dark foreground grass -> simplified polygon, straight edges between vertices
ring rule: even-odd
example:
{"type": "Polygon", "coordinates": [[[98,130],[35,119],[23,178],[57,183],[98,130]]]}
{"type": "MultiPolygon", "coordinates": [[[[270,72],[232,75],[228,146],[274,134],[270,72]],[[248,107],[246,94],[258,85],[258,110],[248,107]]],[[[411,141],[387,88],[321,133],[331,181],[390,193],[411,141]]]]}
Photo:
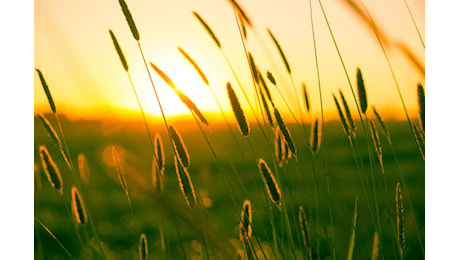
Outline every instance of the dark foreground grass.
{"type": "MultiPolygon", "coordinates": [[[[62,122],[71,155],[83,153],[86,157],[90,168],[89,182],[82,184],[87,209],[91,214],[108,259],[138,259],[139,235],[144,232],[147,237],[150,257],[154,259],[163,258],[184,259],[180,240],[188,258],[203,255],[203,249],[197,235],[199,226],[187,206],[178,186],[174,167],[173,152],[170,145],[165,145],[164,197],[158,198],[152,196],[151,173],[153,153],[143,123],[110,120],[90,121],[69,121],[62,117],[62,122]],[[112,144],[117,148],[124,171],[132,200],[133,214],[118,180],[116,169],[111,155],[112,144]],[[172,215],[176,218],[181,237],[178,237],[172,215]]],[[[327,166],[331,181],[331,196],[337,259],[345,259],[350,235],[355,199],[359,196],[354,255],[354,259],[370,259],[373,246],[374,229],[367,203],[361,189],[359,176],[353,155],[339,121],[325,122],[323,136],[327,141],[322,149],[327,149],[327,166]]],[[[236,254],[237,249],[241,249],[239,238],[239,225],[241,209],[235,207],[226,185],[215,161],[196,125],[170,120],[179,130],[193,160],[189,170],[199,197],[207,209],[205,230],[214,240],[236,254]]],[[[316,225],[314,215],[319,211],[321,256],[326,257],[330,255],[327,236],[330,235],[329,206],[326,202],[327,189],[320,189],[320,198],[325,201],[317,208],[310,198],[313,190],[312,161],[308,151],[309,146],[297,127],[288,125],[296,144],[301,172],[299,172],[293,159],[279,172],[286,210],[290,219],[296,254],[302,259],[302,240],[298,220],[298,207],[303,205],[311,228],[316,225]]],[[[252,200],[254,236],[258,238],[268,258],[273,258],[274,250],[270,216],[267,211],[266,204],[258,194],[260,190],[260,177],[245,139],[239,139],[244,156],[227,148],[234,147],[225,125],[213,125],[213,132],[218,142],[213,146],[241,203],[247,199],[252,200]],[[230,162],[234,164],[238,177],[231,169],[230,162]]],[[[46,180],[41,168],[41,189],[35,193],[35,217],[45,224],[76,259],[91,259],[91,249],[98,246],[90,229],[79,229],[84,244],[82,248],[67,214],[63,209],[63,202],[46,180]]],[[[425,185],[424,164],[411,137],[405,121],[386,121],[387,126],[391,133],[393,142],[414,208],[418,226],[424,242],[425,185]]],[[[382,138],[383,158],[388,189],[388,196],[379,191],[380,219],[382,228],[380,256],[384,255],[386,259],[398,259],[398,250],[392,229],[395,222],[394,190],[400,176],[388,143],[382,138]]],[[[35,259],[67,259],[68,255],[39,224],[35,222],[35,259]]],[[[45,145],[61,170],[64,187],[72,182],[72,177],[59,153],[37,118],[35,118],[35,163],[39,165],[38,146],[45,145]]],[[[406,259],[422,259],[423,255],[417,240],[413,218],[406,205],[405,226],[406,245],[404,254],[406,259]]],[[[278,229],[278,243],[288,243],[288,233],[283,227],[283,215],[274,207],[273,220],[278,229]]],[[[369,166],[365,136],[357,130],[357,142],[364,165],[369,166]]],[[[259,128],[253,127],[252,144],[256,147],[267,147],[259,128]]],[[[269,149],[256,149],[256,157],[265,158],[270,167],[274,167],[269,149]]],[[[317,163],[317,177],[321,187],[325,187],[326,177],[322,175],[324,165],[317,163]]],[[[163,125],[152,125],[151,129],[157,130],[165,141],[168,137],[163,125]]],[[[384,185],[378,176],[376,182],[377,190],[384,191],[384,185]]],[[[64,192],[65,201],[70,202],[71,194],[64,192]]],[[[252,244],[256,250],[261,249],[253,237],[252,244]]]]}

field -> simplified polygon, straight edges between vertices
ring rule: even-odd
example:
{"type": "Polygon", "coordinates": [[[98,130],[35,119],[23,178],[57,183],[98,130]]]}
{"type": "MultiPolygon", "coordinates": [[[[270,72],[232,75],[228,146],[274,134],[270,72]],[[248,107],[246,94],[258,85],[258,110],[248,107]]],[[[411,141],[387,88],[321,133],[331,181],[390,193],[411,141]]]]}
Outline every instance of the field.
{"type": "Polygon", "coordinates": [[[34,253],[36,259],[293,259],[425,259],[425,128],[424,3],[408,6],[406,0],[381,3],[359,0],[294,2],[289,4],[256,2],[240,4],[235,0],[197,3],[181,2],[156,3],[120,0],[88,6],[84,3],[55,4],[44,0],[35,8],[38,15],[34,86],[34,253]]]}
{"type": "MultiPolygon", "coordinates": [[[[238,195],[235,205],[232,201],[222,175],[203,137],[197,127],[184,127],[179,121],[174,124],[181,133],[191,157],[190,173],[196,190],[207,205],[203,213],[205,222],[199,227],[180,190],[174,167],[173,153],[167,139],[167,133],[161,125],[152,126],[152,131],[159,132],[164,140],[166,163],[163,199],[157,199],[153,196],[151,183],[153,154],[142,122],[104,121],[69,121],[64,119],[62,123],[73,159],[81,152],[87,157],[90,170],[89,182],[83,184],[86,200],[86,207],[91,214],[108,259],[132,259],[137,257],[139,236],[142,231],[148,238],[150,254],[153,259],[166,257],[171,259],[183,258],[182,245],[188,258],[202,256],[200,229],[206,236],[208,251],[220,254],[220,246],[234,254],[240,247],[238,227],[243,200],[248,199],[252,201],[254,233],[258,238],[268,258],[274,258],[273,234],[270,222],[270,212],[261,196],[264,189],[261,177],[247,143],[242,136],[237,139],[245,152],[243,156],[234,150],[234,145],[225,137],[228,133],[224,125],[213,126],[212,144],[223,165],[224,173],[238,195]],[[127,199],[118,179],[110,150],[113,144],[117,147],[125,173],[133,210],[132,215],[127,199]],[[161,247],[160,227],[164,231],[165,254],[161,247]],[[178,239],[175,224],[180,231],[182,244],[178,239]],[[238,176],[232,171],[229,162],[232,162],[238,176]],[[240,180],[245,184],[244,188],[239,184],[240,180]]],[[[360,179],[350,147],[339,121],[326,122],[323,134],[323,149],[327,150],[327,165],[331,180],[331,198],[337,259],[345,259],[352,227],[352,217],[355,199],[359,196],[354,255],[355,259],[369,259],[373,246],[374,227],[370,218],[369,208],[362,192],[360,179]]],[[[321,230],[312,237],[313,244],[319,238],[322,258],[330,258],[331,252],[325,232],[330,232],[330,226],[324,166],[319,160],[315,162],[321,196],[321,207],[317,208],[310,198],[314,181],[312,175],[312,160],[306,140],[294,124],[288,124],[299,151],[299,168],[293,159],[279,171],[280,187],[286,204],[283,208],[289,215],[297,258],[302,258],[302,241],[299,235],[298,206],[303,206],[306,210],[311,230],[315,227],[315,212],[319,213],[321,230]]],[[[44,222],[76,259],[88,259],[97,249],[91,227],[78,228],[85,250],[78,240],[70,218],[63,207],[70,208],[70,190],[68,186],[73,180],[69,171],[37,117],[35,123],[35,146],[46,145],[61,171],[64,188],[64,200],[49,184],[41,169],[41,188],[35,192],[35,217],[44,222]]],[[[390,121],[386,123],[390,132],[401,170],[406,181],[422,242],[424,241],[424,164],[410,135],[407,122],[390,121]]],[[[380,217],[383,232],[381,258],[394,259],[398,249],[392,233],[396,219],[395,204],[395,184],[400,181],[399,170],[387,142],[382,139],[383,158],[388,189],[386,194],[383,188],[383,175],[376,170],[377,194],[381,210],[380,217]]],[[[62,259],[67,257],[65,253],[45,230],[36,223],[35,248],[36,259],[62,259]]],[[[423,259],[410,208],[405,207],[405,231],[406,241],[405,254],[406,259],[423,259]]],[[[287,233],[283,222],[283,216],[274,204],[270,205],[274,218],[280,251],[278,257],[291,258],[287,233]]],[[[256,157],[266,158],[270,168],[275,169],[268,149],[255,149],[256,157]]],[[[253,136],[260,138],[250,138],[254,147],[266,147],[255,128],[253,136]]],[[[368,165],[369,159],[364,144],[361,152],[364,165],[368,165]]],[[[263,259],[257,243],[253,237],[253,244],[258,252],[259,259],[263,259]]],[[[40,159],[36,151],[36,163],[40,166],[40,159]]],[[[358,143],[365,143],[364,139],[358,139],[358,143]]],[[[403,191],[405,203],[407,198],[403,191]]]]}

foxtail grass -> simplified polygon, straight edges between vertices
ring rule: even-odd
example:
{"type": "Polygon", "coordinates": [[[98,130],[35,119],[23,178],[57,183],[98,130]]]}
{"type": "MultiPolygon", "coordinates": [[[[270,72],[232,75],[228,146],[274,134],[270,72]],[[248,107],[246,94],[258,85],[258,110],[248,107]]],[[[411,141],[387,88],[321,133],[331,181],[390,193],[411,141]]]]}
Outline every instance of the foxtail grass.
{"type": "Polygon", "coordinates": [[[306,84],[304,83],[302,83],[302,89],[304,96],[304,100],[306,109],[309,114],[310,112],[310,102],[307,90],[306,84]]]}
{"type": "Polygon", "coordinates": [[[251,27],[252,25],[251,21],[248,16],[247,16],[245,11],[243,9],[237,2],[236,0],[229,0],[234,7],[235,7],[238,12],[239,15],[242,16],[243,20],[247,23],[247,25],[251,27]]]}
{"type": "Polygon", "coordinates": [[[278,166],[281,167],[283,166],[286,159],[286,148],[284,140],[279,127],[276,127],[275,134],[275,140],[274,145],[275,143],[275,156],[278,163],[278,166]]]}
{"type": "Polygon", "coordinates": [[[310,138],[310,148],[312,152],[313,155],[315,155],[319,152],[321,143],[321,138],[322,134],[321,130],[321,126],[322,125],[318,124],[318,119],[316,119],[312,126],[310,138]]]}
{"type": "Polygon", "coordinates": [[[139,33],[133,19],[130,11],[125,1],[123,0],[119,0],[120,5],[127,22],[129,26],[131,32],[133,36],[136,41],[139,41],[140,37],[139,33]]]}
{"type": "Polygon", "coordinates": [[[382,131],[389,143],[391,144],[391,140],[390,135],[385,123],[384,122],[380,115],[377,111],[375,107],[373,105],[373,111],[374,115],[377,120],[382,131]]]}
{"type": "Polygon", "coordinates": [[[177,176],[181,190],[186,200],[187,204],[190,208],[194,209],[196,204],[196,196],[192,181],[189,173],[187,169],[179,162],[180,160],[176,155],[175,157],[175,167],[177,176]]]}
{"type": "Polygon", "coordinates": [[[85,226],[88,221],[85,204],[84,203],[77,188],[74,185],[71,190],[72,196],[71,209],[77,223],[81,225],[81,226],[85,226]]]}
{"type": "Polygon", "coordinates": [[[297,158],[297,150],[292,139],[289,131],[280,114],[277,108],[274,108],[274,113],[276,120],[277,123],[283,135],[286,142],[289,147],[289,149],[294,157],[297,158]]]}
{"type": "Polygon", "coordinates": [[[382,151],[382,147],[380,142],[378,132],[376,131],[374,123],[372,119],[370,119],[369,122],[370,127],[372,136],[372,138],[376,154],[379,160],[380,166],[381,166],[382,174],[384,174],[383,157],[382,151]]]}
{"type": "Polygon", "coordinates": [[[291,74],[291,70],[287,59],[278,41],[269,29],[267,27],[267,32],[268,32],[271,38],[276,46],[279,53],[283,60],[284,65],[289,75],[291,74]]]}
{"type": "Polygon", "coordinates": [[[142,233],[139,240],[138,251],[139,249],[139,259],[142,260],[147,260],[148,258],[148,244],[147,239],[144,233],[142,233]]]}
{"type": "Polygon", "coordinates": [[[425,92],[423,87],[420,82],[419,84],[418,82],[417,89],[417,96],[419,113],[419,117],[421,129],[422,129],[424,133],[425,129],[425,92]]]}
{"type": "Polygon", "coordinates": [[[377,232],[374,232],[373,247],[372,246],[371,260],[376,260],[378,259],[379,251],[379,244],[380,244],[377,232]]]}
{"type": "Polygon", "coordinates": [[[253,57],[251,53],[252,52],[248,52],[249,65],[250,65],[251,72],[256,83],[259,84],[260,80],[259,73],[253,57]]]}
{"type": "Polygon", "coordinates": [[[425,160],[425,146],[424,137],[421,130],[419,128],[414,121],[411,120],[411,129],[414,136],[415,137],[418,148],[423,160],[425,160]]]}
{"type": "Polygon", "coordinates": [[[82,153],[80,153],[77,159],[79,168],[80,176],[81,180],[85,183],[87,183],[89,182],[89,178],[90,172],[89,165],[86,156],[82,153]]]}
{"type": "Polygon", "coordinates": [[[349,140],[350,144],[354,143],[353,142],[353,139],[351,133],[350,127],[348,123],[345,118],[340,105],[335,95],[333,93],[333,98],[337,108],[341,122],[343,128],[346,135],[349,140]]]}
{"type": "Polygon", "coordinates": [[[356,133],[356,125],[351,114],[351,112],[345,97],[342,92],[340,88],[339,91],[339,93],[341,97],[342,103],[344,107],[347,118],[348,123],[350,127],[351,132],[355,135],[356,133]]]}
{"type": "Polygon", "coordinates": [[[357,71],[357,88],[359,100],[360,108],[363,114],[366,114],[367,106],[367,97],[366,90],[364,82],[360,68],[358,66],[357,71]]]}
{"type": "Polygon", "coordinates": [[[247,137],[249,134],[249,126],[247,122],[246,118],[242,109],[239,101],[230,83],[228,81],[227,84],[227,91],[232,110],[238,124],[240,132],[245,136],[247,137]]]}
{"type": "Polygon", "coordinates": [[[154,142],[155,146],[154,151],[155,154],[158,159],[158,166],[160,171],[163,172],[164,172],[165,166],[165,156],[164,152],[163,143],[160,135],[157,133],[154,138],[154,142]]]}
{"type": "Polygon", "coordinates": [[[123,67],[126,72],[130,71],[129,70],[129,67],[125,57],[121,48],[117,40],[117,39],[112,30],[109,30],[110,35],[115,48],[117,53],[119,57],[123,67]]]}
{"type": "Polygon", "coordinates": [[[189,54],[185,52],[182,48],[178,47],[177,48],[179,51],[186,59],[194,68],[204,82],[205,84],[209,86],[209,81],[206,76],[205,74],[198,65],[190,56],[189,54]]]}
{"type": "Polygon", "coordinates": [[[209,124],[207,120],[199,109],[191,99],[187,96],[179,89],[176,86],[173,82],[161,69],[157,67],[154,63],[150,62],[151,67],[155,70],[160,77],[174,90],[176,94],[180,99],[188,108],[190,110],[196,114],[199,118],[201,122],[208,126],[209,126],[209,124]]]}
{"type": "Polygon", "coordinates": [[[300,206],[299,209],[299,218],[300,228],[302,232],[303,243],[308,255],[308,259],[313,259],[312,256],[312,249],[310,233],[308,225],[308,223],[305,212],[302,206],[300,206]]]}
{"type": "Polygon", "coordinates": [[[252,234],[252,208],[251,203],[249,200],[245,200],[243,204],[243,209],[241,213],[241,219],[240,228],[243,233],[242,235],[246,236],[249,238],[251,238],[252,234]]]}
{"type": "Polygon", "coordinates": [[[255,259],[253,253],[251,245],[249,238],[245,232],[243,226],[240,226],[240,239],[243,245],[244,250],[246,257],[245,259],[250,260],[251,260],[255,259]]]}
{"type": "Polygon", "coordinates": [[[187,149],[179,132],[171,125],[170,124],[169,129],[169,130],[173,144],[178,159],[180,163],[184,168],[188,169],[190,165],[190,157],[187,149]]]}
{"type": "Polygon", "coordinates": [[[208,25],[201,17],[198,13],[194,11],[193,13],[195,16],[205,29],[213,40],[217,47],[220,49],[222,48],[220,42],[217,37],[212,30],[208,25]]]}
{"type": "Polygon", "coordinates": [[[62,178],[60,172],[58,168],[45,146],[40,146],[39,149],[40,156],[42,164],[42,166],[50,184],[50,185],[62,195],[63,195],[63,183],[62,178]]]}
{"type": "Polygon", "coordinates": [[[57,113],[55,104],[52,96],[48,86],[44,77],[40,69],[35,69],[37,72],[43,88],[46,95],[51,109],[54,114],[56,114],[57,113]]]}
{"type": "Polygon", "coordinates": [[[400,252],[400,256],[402,260],[404,257],[405,240],[404,221],[404,208],[403,204],[401,188],[400,189],[400,184],[399,181],[396,185],[396,199],[395,197],[396,211],[397,229],[398,247],[400,252]]]}
{"type": "Polygon", "coordinates": [[[47,119],[40,113],[37,114],[37,115],[40,120],[45,128],[46,131],[51,139],[58,149],[62,148],[62,144],[56,132],[53,127],[47,119]]]}
{"type": "Polygon", "coordinates": [[[276,204],[281,210],[281,193],[276,180],[266,162],[261,158],[259,158],[258,163],[259,170],[265,183],[267,191],[273,203],[276,204]]]}

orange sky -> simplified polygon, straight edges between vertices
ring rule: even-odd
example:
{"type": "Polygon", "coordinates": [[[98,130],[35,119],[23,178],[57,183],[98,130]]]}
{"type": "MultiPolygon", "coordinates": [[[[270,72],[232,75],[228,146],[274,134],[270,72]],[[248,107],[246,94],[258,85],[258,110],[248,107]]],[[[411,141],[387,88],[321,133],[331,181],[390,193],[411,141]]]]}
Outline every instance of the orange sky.
{"type": "MultiPolygon", "coordinates": [[[[117,0],[97,1],[82,0],[77,2],[42,0],[35,2],[34,35],[35,41],[34,66],[42,71],[51,90],[59,111],[70,113],[72,117],[92,118],[102,116],[119,116],[124,114],[123,110],[138,111],[138,107],[127,76],[114,49],[108,30],[113,30],[127,59],[134,84],[146,112],[155,116],[161,115],[136,43],[131,34],[117,0]]],[[[197,62],[208,78],[224,110],[230,111],[225,85],[227,81],[231,82],[247,114],[250,114],[247,104],[221,53],[191,12],[196,10],[213,30],[219,39],[225,52],[254,105],[253,86],[231,5],[225,0],[210,0],[188,1],[180,0],[156,2],[126,0],[140,33],[140,40],[147,62],[152,61],[165,72],[186,95],[190,97],[203,112],[218,112],[218,108],[210,92],[199,76],[177,50],[177,46],[181,47],[197,62]]],[[[310,96],[313,116],[320,116],[320,106],[308,1],[252,1],[239,1],[255,26],[248,33],[247,49],[252,52],[261,71],[272,70],[293,111],[297,108],[290,81],[277,50],[265,29],[269,27],[278,40],[290,64],[295,85],[300,96],[302,81],[307,84],[310,96]]],[[[373,32],[361,22],[341,0],[323,1],[324,7],[354,87],[356,70],[358,66],[362,69],[368,93],[369,103],[381,111],[401,118],[403,110],[397,91],[386,62],[373,32]]],[[[315,31],[317,43],[320,74],[326,115],[338,117],[331,95],[341,88],[351,105],[353,101],[352,95],[317,0],[312,0],[315,31]]],[[[384,33],[395,42],[404,42],[424,64],[424,51],[403,0],[363,1],[384,33]]],[[[424,78],[399,51],[393,49],[388,52],[409,113],[417,112],[416,85],[419,81],[424,85],[424,78]]],[[[173,91],[152,70],[152,76],[167,115],[189,114],[188,110],[175,95],[173,91]]],[[[407,1],[424,40],[425,16],[424,1],[407,1]]],[[[49,112],[47,100],[36,74],[34,80],[35,112],[49,112]]],[[[288,113],[283,101],[271,86],[276,104],[284,111],[288,113]]],[[[352,111],[357,115],[356,108],[352,105],[352,111]]]]}

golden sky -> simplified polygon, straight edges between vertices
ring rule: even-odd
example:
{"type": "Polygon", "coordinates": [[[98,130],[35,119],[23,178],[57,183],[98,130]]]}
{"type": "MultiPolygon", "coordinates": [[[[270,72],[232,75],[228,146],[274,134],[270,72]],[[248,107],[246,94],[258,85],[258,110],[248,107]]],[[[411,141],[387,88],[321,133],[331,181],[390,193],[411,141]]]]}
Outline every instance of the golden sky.
{"type": "MultiPolygon", "coordinates": [[[[112,29],[118,39],[130,67],[130,72],[142,104],[148,114],[160,116],[159,108],[136,42],[133,38],[117,0],[92,1],[86,0],[72,1],[35,0],[34,35],[34,66],[42,71],[49,86],[59,111],[77,118],[90,118],[125,115],[127,109],[137,113],[139,109],[127,76],[114,49],[108,30],[112,29]]],[[[184,49],[197,63],[205,73],[224,110],[230,111],[225,85],[228,80],[233,86],[245,110],[248,106],[223,56],[192,12],[197,11],[218,37],[225,53],[254,105],[255,100],[251,76],[231,4],[226,0],[200,0],[142,1],[126,0],[140,34],[140,40],[147,62],[151,61],[161,68],[188,97],[205,113],[219,113],[218,107],[210,91],[192,67],[177,50],[178,45],[184,49]]],[[[313,116],[320,116],[320,102],[311,27],[309,1],[283,1],[239,0],[254,26],[248,31],[247,48],[253,55],[260,70],[273,72],[292,109],[298,111],[289,76],[286,72],[281,58],[265,28],[270,29],[278,40],[289,62],[297,92],[301,98],[301,84],[305,82],[309,92],[313,116]]],[[[388,66],[374,33],[357,17],[344,0],[322,0],[323,6],[340,50],[354,88],[356,84],[356,68],[361,67],[367,90],[369,103],[390,116],[401,117],[404,111],[388,66]]],[[[316,38],[323,102],[326,115],[338,117],[332,97],[341,87],[353,111],[357,115],[350,88],[335,48],[318,1],[312,0],[313,20],[316,38]]],[[[373,1],[361,1],[368,8],[380,29],[393,43],[402,41],[424,65],[425,59],[424,50],[403,0],[373,1]]],[[[406,106],[411,114],[417,111],[416,85],[419,81],[425,86],[425,79],[398,49],[393,48],[388,51],[406,106]]],[[[156,73],[151,70],[153,80],[167,115],[190,114],[188,110],[156,73]]],[[[424,1],[406,0],[424,41],[425,17],[424,1]]],[[[49,107],[37,74],[34,79],[35,112],[49,112],[49,107]]],[[[269,84],[276,103],[283,111],[287,111],[286,106],[273,87],[269,84]]]]}

